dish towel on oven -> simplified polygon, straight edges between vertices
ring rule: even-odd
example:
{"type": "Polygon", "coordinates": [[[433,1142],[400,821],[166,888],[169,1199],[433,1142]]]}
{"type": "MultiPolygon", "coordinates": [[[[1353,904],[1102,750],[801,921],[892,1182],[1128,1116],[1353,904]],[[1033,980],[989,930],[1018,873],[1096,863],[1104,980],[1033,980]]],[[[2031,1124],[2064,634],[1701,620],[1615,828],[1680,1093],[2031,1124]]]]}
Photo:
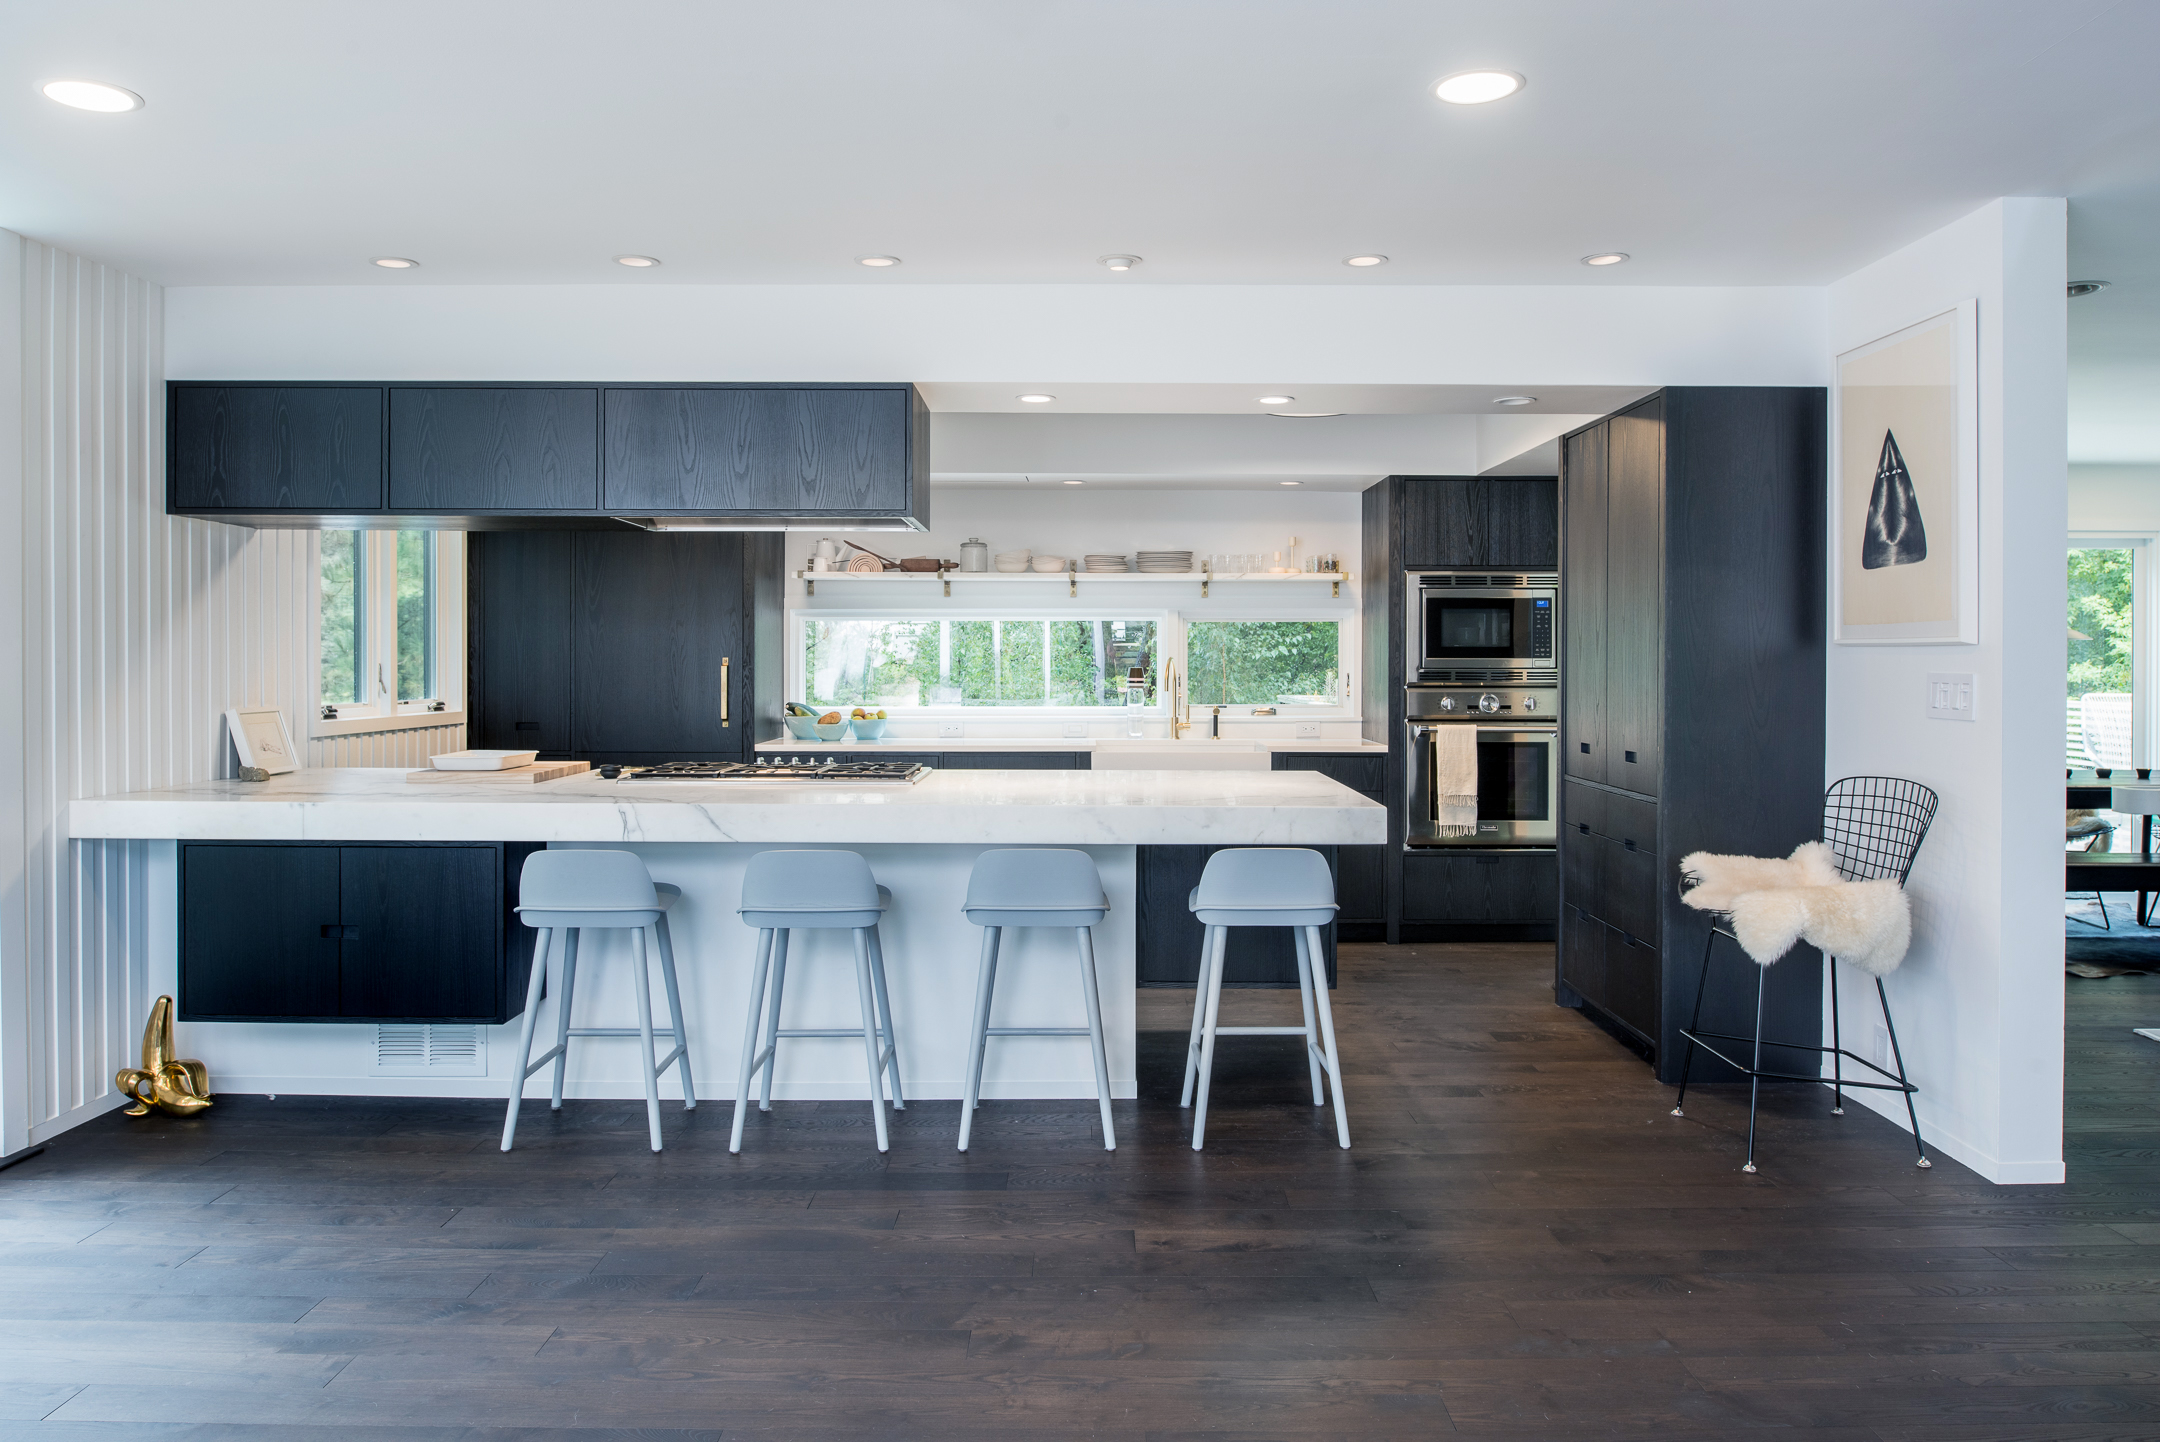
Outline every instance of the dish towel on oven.
{"type": "Polygon", "coordinates": [[[1477,726],[1456,724],[1436,726],[1431,733],[1434,818],[1438,834],[1445,837],[1465,837],[1477,834],[1477,726]]]}

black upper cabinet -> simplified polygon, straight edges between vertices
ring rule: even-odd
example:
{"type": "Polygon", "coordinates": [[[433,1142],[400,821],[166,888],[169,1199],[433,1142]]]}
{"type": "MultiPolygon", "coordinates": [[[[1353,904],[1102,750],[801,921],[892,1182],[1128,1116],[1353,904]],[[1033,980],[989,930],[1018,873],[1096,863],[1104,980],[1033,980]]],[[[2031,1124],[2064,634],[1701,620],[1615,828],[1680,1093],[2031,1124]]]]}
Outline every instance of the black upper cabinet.
{"type": "Polygon", "coordinates": [[[536,749],[549,759],[567,758],[572,750],[571,693],[572,576],[576,535],[564,532],[476,535],[468,541],[468,726],[471,745],[494,749],[536,749]]]}
{"type": "Polygon", "coordinates": [[[395,511],[520,512],[593,509],[599,504],[598,393],[594,388],[395,387],[390,390],[390,508],[395,511]]]}
{"type": "Polygon", "coordinates": [[[626,515],[653,511],[871,514],[901,510],[909,503],[909,396],[905,390],[624,388],[606,390],[606,504],[626,515]]]}
{"type": "Polygon", "coordinates": [[[1407,570],[1494,566],[1527,569],[1550,569],[1558,565],[1558,482],[1544,478],[1404,477],[1400,500],[1401,564],[1407,570]]]}
{"type": "Polygon", "coordinates": [[[342,515],[381,509],[384,498],[384,389],[378,386],[257,386],[172,383],[168,396],[169,509],[176,511],[278,511],[342,515]]]}
{"type": "Polygon", "coordinates": [[[885,521],[927,528],[928,406],[913,385],[427,383],[358,385],[246,382],[171,382],[168,386],[168,511],[256,526],[630,531],[644,518],[674,514],[885,521]]]}
{"type": "Polygon", "coordinates": [[[743,543],[741,534],[697,533],[674,535],[585,533],[576,536],[571,607],[573,749],[586,758],[661,754],[674,759],[741,759],[748,731],[735,700],[739,665],[744,658],[743,543]]]}

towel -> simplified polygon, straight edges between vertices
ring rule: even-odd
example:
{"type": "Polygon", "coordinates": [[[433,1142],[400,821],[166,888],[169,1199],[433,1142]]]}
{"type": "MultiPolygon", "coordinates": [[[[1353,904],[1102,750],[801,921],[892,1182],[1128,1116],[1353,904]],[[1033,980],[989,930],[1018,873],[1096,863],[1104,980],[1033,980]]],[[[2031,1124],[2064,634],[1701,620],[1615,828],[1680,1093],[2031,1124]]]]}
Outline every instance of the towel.
{"type": "Polygon", "coordinates": [[[1434,728],[1431,737],[1431,751],[1434,816],[1437,833],[1443,837],[1475,836],[1477,821],[1477,728],[1473,725],[1445,725],[1434,728]]]}
{"type": "Polygon", "coordinates": [[[1909,947],[1911,930],[1909,901],[1896,880],[1845,881],[1837,874],[1835,854],[1820,841],[1804,843],[1788,859],[1733,857],[1697,852],[1682,859],[1682,873],[1696,883],[1681,899],[1692,908],[1729,915],[1734,936],[1757,964],[1769,966],[1802,940],[1879,977],[1898,969],[1909,947]]]}

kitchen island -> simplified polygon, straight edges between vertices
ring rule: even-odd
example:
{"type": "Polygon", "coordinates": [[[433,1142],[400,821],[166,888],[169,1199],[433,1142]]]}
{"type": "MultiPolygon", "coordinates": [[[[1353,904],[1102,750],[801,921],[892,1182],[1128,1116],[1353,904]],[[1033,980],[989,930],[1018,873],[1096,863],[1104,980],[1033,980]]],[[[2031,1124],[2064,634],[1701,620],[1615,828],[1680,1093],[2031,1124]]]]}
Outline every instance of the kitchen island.
{"type": "MultiPolygon", "coordinates": [[[[734,916],[743,870],[752,854],[776,847],[844,847],[862,852],[894,897],[883,938],[909,1096],[958,1097],[980,935],[959,910],[974,859],[985,848],[1020,845],[1078,846],[1096,858],[1112,907],[1095,938],[1115,1095],[1134,1096],[1135,848],[1150,845],[1374,846],[1384,841],[1386,809],[1320,774],[1306,771],[935,771],[911,787],[667,784],[579,776],[537,785],[496,781],[408,783],[402,770],[300,770],[262,783],[219,781],[76,801],[67,812],[71,837],[146,840],[153,954],[148,958],[150,994],[179,993],[181,845],[188,843],[491,842],[630,849],[685,893],[671,915],[699,1097],[733,1096],[755,934],[734,916]]],[[[476,1028],[478,1048],[426,1047],[457,1059],[451,1067],[415,1064],[373,1025],[187,1021],[183,994],[183,1047],[210,1066],[214,1086],[231,1091],[379,1095],[501,1095],[514,1069],[515,1022],[476,1028]]],[[[1000,975],[996,1025],[1072,1025],[1080,1013],[1070,934],[1010,934],[1000,975]]],[[[1080,1097],[1094,1094],[1086,1044],[1051,1038],[1014,1038],[991,1049],[985,1097],[1080,1097]]],[[[800,935],[790,957],[788,1026],[854,1025],[853,966],[845,933],[800,935]]],[[[806,1039],[783,1048],[773,1095],[787,1100],[867,1097],[859,1044],[806,1039]]],[[[577,1024],[624,1024],[632,1017],[627,937],[593,934],[580,961],[577,1024]]],[[[638,1097],[633,1042],[597,1040],[572,1050],[567,1096],[638,1097]]],[[[545,1095],[545,1073],[528,1083],[527,1095],[545,1095]]]]}

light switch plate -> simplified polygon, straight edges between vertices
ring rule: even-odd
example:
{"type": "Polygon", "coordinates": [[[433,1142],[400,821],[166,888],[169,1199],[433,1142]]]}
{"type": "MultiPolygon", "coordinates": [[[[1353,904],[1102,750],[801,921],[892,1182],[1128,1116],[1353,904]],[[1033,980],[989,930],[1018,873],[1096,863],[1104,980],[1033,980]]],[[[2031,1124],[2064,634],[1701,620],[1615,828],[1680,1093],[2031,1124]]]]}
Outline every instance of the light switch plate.
{"type": "Polygon", "coordinates": [[[940,723],[939,734],[940,739],[964,739],[964,723],[953,723],[940,723]]]}
{"type": "Polygon", "coordinates": [[[1927,673],[1927,713],[1930,718],[1968,722],[1976,719],[1976,675],[1972,673],[1927,673]]]}
{"type": "Polygon", "coordinates": [[[1295,730],[1296,739],[1303,740],[1315,740],[1320,739],[1320,723],[1313,723],[1297,723],[1295,730]]]}

